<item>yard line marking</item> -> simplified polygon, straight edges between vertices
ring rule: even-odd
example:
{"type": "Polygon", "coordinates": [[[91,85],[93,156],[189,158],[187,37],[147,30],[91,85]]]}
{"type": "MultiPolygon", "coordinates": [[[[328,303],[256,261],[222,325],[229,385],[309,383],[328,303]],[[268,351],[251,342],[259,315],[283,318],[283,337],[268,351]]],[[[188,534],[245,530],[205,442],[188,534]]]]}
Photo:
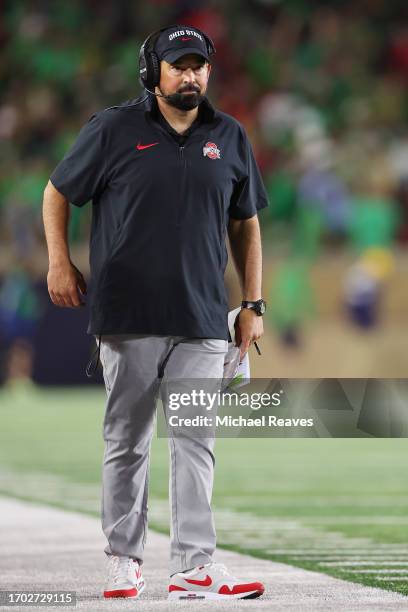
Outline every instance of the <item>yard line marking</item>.
{"type": "MultiPolygon", "coordinates": [[[[318,496],[314,495],[312,499],[308,499],[308,507],[318,507],[327,506],[331,508],[341,506],[366,507],[370,509],[374,506],[377,507],[382,506],[389,507],[389,496],[371,496],[367,495],[362,498],[358,498],[355,496],[335,496],[337,495],[318,496]]],[[[293,497],[276,492],[273,502],[274,506],[284,506],[293,507],[293,497]]],[[[393,496],[393,507],[400,506],[408,506],[408,495],[397,494],[393,496]]],[[[231,505],[236,506],[244,505],[242,497],[228,496],[228,501],[231,505]]],[[[268,495],[263,498],[261,494],[257,494],[257,501],[260,506],[265,505],[270,506],[270,499],[268,495]]],[[[297,500],[302,500],[301,491],[298,491],[297,500]]],[[[309,495],[308,490],[303,493],[307,496],[309,495]]]]}
{"type": "Polygon", "coordinates": [[[343,517],[345,516],[338,517],[336,516],[312,518],[312,519],[305,518],[304,521],[313,525],[316,524],[336,525],[361,524],[374,525],[379,524],[383,525],[393,524],[404,525],[408,524],[408,517],[402,516],[383,516],[371,515],[369,516],[357,516],[343,517]]]}
{"type": "Polygon", "coordinates": [[[373,565],[375,564],[374,561],[395,561],[399,560],[404,561],[408,561],[408,555],[402,556],[395,555],[393,556],[389,555],[379,556],[354,556],[342,555],[330,556],[320,555],[318,556],[294,556],[290,559],[297,560],[312,560],[316,561],[320,559],[325,561],[356,560],[361,560],[359,561],[368,560],[373,561],[373,565]]]}
{"type": "Polygon", "coordinates": [[[396,561],[341,561],[337,562],[319,562],[318,565],[325,567],[339,567],[358,566],[362,566],[366,565],[370,566],[408,566],[408,561],[400,561],[402,562],[396,561]]]}
{"type": "Polygon", "coordinates": [[[408,578],[408,570],[404,569],[351,569],[347,571],[351,572],[349,573],[362,574],[406,574],[408,578]]]}
{"type": "Polygon", "coordinates": [[[399,581],[408,581],[408,577],[391,577],[375,576],[376,579],[380,581],[386,581],[390,582],[399,581]]]}
{"type": "Polygon", "coordinates": [[[371,553],[363,554],[365,553],[355,553],[331,554],[324,552],[316,554],[281,552],[277,552],[267,549],[266,552],[270,555],[280,558],[287,557],[292,559],[301,560],[303,559],[308,560],[327,560],[325,561],[334,560],[345,560],[368,559],[366,560],[375,559],[379,559],[383,560],[390,559],[408,559],[408,553],[401,553],[397,551],[391,551],[382,555],[371,553]]]}
{"type": "Polygon", "coordinates": [[[330,547],[325,547],[295,548],[286,548],[268,549],[268,553],[280,555],[302,555],[304,554],[309,555],[313,554],[316,555],[323,554],[368,554],[366,555],[377,554],[380,552],[400,554],[408,554],[408,548],[404,545],[395,544],[387,545],[376,545],[374,542],[371,548],[362,548],[349,545],[339,546],[334,548],[330,547]],[[340,549],[343,552],[339,552],[340,549]]]}

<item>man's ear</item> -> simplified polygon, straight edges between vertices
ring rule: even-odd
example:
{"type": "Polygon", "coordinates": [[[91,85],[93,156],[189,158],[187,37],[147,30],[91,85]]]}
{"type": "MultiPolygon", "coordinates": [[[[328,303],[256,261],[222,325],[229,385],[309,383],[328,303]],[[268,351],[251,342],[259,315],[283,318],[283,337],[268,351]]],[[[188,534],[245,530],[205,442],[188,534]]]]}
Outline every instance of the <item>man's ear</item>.
{"type": "Polygon", "coordinates": [[[208,79],[209,77],[212,69],[212,65],[209,63],[207,63],[208,73],[208,79]]]}
{"type": "Polygon", "coordinates": [[[161,60],[160,63],[160,75],[162,75],[166,67],[171,66],[165,60],[161,60]]]}

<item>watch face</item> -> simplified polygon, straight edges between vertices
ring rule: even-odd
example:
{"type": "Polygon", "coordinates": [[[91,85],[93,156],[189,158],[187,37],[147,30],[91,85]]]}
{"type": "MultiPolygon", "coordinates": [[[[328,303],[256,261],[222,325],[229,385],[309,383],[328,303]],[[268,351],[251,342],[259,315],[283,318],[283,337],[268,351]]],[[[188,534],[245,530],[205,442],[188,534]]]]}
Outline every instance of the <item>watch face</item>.
{"type": "Polygon", "coordinates": [[[263,315],[266,311],[266,304],[263,300],[259,305],[259,310],[260,314],[262,314],[263,315]]]}

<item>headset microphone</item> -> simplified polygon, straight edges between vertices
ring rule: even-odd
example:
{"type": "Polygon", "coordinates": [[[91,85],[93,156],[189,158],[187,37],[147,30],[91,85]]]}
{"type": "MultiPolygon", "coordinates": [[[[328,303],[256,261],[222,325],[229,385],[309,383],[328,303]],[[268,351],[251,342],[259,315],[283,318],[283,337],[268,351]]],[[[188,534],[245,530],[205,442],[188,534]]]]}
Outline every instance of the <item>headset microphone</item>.
{"type": "Polygon", "coordinates": [[[157,96],[165,98],[166,98],[170,97],[161,93],[157,93],[145,87],[145,90],[151,94],[157,96]]]}

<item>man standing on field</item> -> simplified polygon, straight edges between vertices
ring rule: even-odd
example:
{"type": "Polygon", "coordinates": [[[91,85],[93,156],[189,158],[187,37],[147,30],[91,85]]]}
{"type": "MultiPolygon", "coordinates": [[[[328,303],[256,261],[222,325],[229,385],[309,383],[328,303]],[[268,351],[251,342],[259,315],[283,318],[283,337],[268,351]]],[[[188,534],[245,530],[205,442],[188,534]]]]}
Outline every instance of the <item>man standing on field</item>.
{"type": "MultiPolygon", "coordinates": [[[[141,568],[146,537],[149,457],[154,421],[157,382],[163,379],[222,378],[224,359],[228,346],[227,301],[224,281],[227,233],[242,288],[242,308],[237,321],[236,338],[243,358],[252,342],[262,336],[265,304],[261,296],[261,243],[257,211],[268,205],[264,187],[244,128],[232,117],[213,108],[205,95],[211,70],[210,57],[215,51],[212,41],[199,29],[177,24],[150,34],[140,49],[140,79],[146,91],[145,95],[94,114],[80,132],[76,142],[52,174],[44,194],[44,222],[49,254],[48,288],[53,304],[62,307],[79,307],[86,290],[85,278],[71,262],[67,240],[69,202],[79,207],[92,200],[90,321],[87,333],[97,336],[107,393],[104,427],[105,449],[103,471],[102,524],[107,540],[108,576],[104,597],[138,597],[144,588],[141,568]]],[[[228,600],[257,597],[265,591],[262,583],[238,580],[223,565],[213,561],[216,539],[211,503],[214,465],[214,439],[183,436],[169,439],[171,462],[171,553],[169,599],[191,598],[228,600]]]]}

